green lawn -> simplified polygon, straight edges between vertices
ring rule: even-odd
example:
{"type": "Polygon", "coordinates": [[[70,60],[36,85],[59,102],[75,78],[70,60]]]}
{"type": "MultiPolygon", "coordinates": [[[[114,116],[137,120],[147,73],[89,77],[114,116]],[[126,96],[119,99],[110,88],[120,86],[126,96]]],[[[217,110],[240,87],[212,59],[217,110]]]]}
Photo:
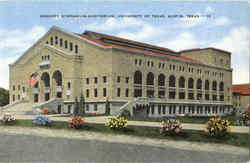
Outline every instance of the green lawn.
{"type": "MultiPolygon", "coordinates": [[[[170,118],[173,119],[177,119],[181,121],[181,123],[191,123],[200,124],[204,124],[211,118],[207,117],[177,117],[175,118],[170,118]]],[[[143,121],[156,122],[160,122],[166,119],[168,119],[167,117],[151,118],[139,118],[129,117],[128,120],[137,121],[143,121]]],[[[222,118],[228,120],[232,123],[238,120],[240,120],[240,117],[233,116],[229,115],[231,116],[226,116],[222,118]]]]}
{"type": "MultiPolygon", "coordinates": [[[[190,141],[201,142],[226,144],[244,147],[250,147],[249,136],[249,134],[231,133],[227,136],[223,138],[219,139],[209,137],[205,135],[203,131],[189,130],[182,130],[179,135],[175,136],[164,136],[159,133],[159,128],[154,127],[128,126],[127,130],[121,131],[115,131],[110,129],[102,124],[85,124],[83,128],[78,130],[80,131],[78,132],[90,131],[106,133],[113,134],[119,134],[130,135],[162,139],[175,140],[190,141]]],[[[45,127],[41,127],[43,128],[62,129],[75,130],[70,128],[69,128],[68,124],[69,123],[65,122],[54,121],[51,126],[45,127]]],[[[39,127],[41,126],[34,125],[31,120],[17,120],[15,126],[30,127],[39,127]]]]}

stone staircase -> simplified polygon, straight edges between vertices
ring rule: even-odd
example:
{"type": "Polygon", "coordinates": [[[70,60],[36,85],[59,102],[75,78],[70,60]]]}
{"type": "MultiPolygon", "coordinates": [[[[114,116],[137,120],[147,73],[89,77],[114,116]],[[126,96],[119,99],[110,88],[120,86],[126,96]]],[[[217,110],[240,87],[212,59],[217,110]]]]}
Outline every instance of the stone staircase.
{"type": "Polygon", "coordinates": [[[30,103],[29,101],[18,101],[18,102],[11,104],[5,106],[1,108],[0,112],[2,115],[6,113],[15,114],[21,114],[19,115],[26,114],[36,114],[35,110],[32,109],[34,105],[34,103],[30,103]]]}
{"type": "Polygon", "coordinates": [[[149,99],[145,97],[140,97],[133,100],[134,101],[129,101],[120,108],[119,111],[118,111],[113,115],[119,116],[117,115],[121,115],[121,114],[124,110],[128,110],[132,116],[133,114],[133,107],[137,105],[137,104],[142,105],[149,105],[149,99]]]}
{"type": "Polygon", "coordinates": [[[41,110],[46,107],[47,108],[54,109],[52,108],[56,109],[58,105],[63,105],[64,102],[63,99],[58,98],[54,98],[52,99],[51,99],[48,101],[41,103],[36,104],[38,105],[33,106],[33,110],[41,110]]]}

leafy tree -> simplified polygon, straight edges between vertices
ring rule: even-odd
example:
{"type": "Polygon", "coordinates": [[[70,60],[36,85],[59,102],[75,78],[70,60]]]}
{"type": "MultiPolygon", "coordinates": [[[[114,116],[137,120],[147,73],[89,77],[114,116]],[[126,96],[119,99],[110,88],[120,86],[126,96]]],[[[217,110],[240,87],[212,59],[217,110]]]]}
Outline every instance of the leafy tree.
{"type": "Polygon", "coordinates": [[[105,107],[105,115],[110,115],[110,103],[107,97],[105,107]]]}
{"type": "Polygon", "coordinates": [[[79,105],[80,109],[80,114],[84,115],[85,113],[85,100],[83,95],[81,92],[80,103],[80,107],[79,105]]]}
{"type": "Polygon", "coordinates": [[[8,104],[9,104],[9,91],[3,88],[0,88],[0,106],[4,106],[8,104]]]}
{"type": "Polygon", "coordinates": [[[76,115],[80,114],[79,113],[79,104],[77,96],[75,98],[74,106],[74,110],[73,114],[76,115]]]}

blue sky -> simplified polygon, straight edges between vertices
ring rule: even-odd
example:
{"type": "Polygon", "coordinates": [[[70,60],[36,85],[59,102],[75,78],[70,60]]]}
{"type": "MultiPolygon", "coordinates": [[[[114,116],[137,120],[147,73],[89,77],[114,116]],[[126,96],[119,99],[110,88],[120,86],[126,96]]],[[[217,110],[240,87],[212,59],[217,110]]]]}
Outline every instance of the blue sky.
{"type": "Polygon", "coordinates": [[[11,63],[48,31],[54,25],[63,28],[72,32],[81,33],[85,30],[90,30],[148,43],[172,49],[177,51],[185,49],[195,48],[214,47],[226,50],[232,52],[233,83],[236,84],[249,82],[249,52],[250,24],[249,20],[250,12],[250,8],[248,2],[221,2],[217,1],[209,2],[181,2],[159,1],[99,1],[95,0],[89,1],[72,0],[74,1],[60,0],[55,1],[41,0],[23,0],[0,0],[0,83],[0,87],[8,88],[8,64],[11,63]],[[64,14],[81,15],[88,15],[99,14],[114,15],[114,18],[61,18],[64,14]],[[119,18],[118,15],[142,15],[142,17],[132,18],[119,18]],[[50,15],[55,14],[59,16],[55,18],[41,18],[40,15],[50,15]],[[168,15],[183,15],[185,18],[169,18],[168,15]],[[152,18],[151,14],[156,15],[163,15],[166,17],[160,18],[152,18]],[[198,15],[200,18],[187,18],[186,15],[198,15]],[[144,15],[151,15],[145,19],[144,15]]]}

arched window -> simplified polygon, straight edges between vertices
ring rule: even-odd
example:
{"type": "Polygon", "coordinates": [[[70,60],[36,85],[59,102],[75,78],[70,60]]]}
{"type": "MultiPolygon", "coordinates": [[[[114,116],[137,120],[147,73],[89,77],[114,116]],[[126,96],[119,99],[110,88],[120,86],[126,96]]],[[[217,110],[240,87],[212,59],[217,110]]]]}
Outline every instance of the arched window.
{"type": "Polygon", "coordinates": [[[219,90],[222,91],[224,91],[224,83],[222,82],[220,82],[219,90]]]}
{"type": "Polygon", "coordinates": [[[188,87],[189,89],[193,89],[194,87],[194,82],[193,78],[189,78],[188,81],[188,87]]]}
{"type": "Polygon", "coordinates": [[[215,92],[217,89],[217,82],[215,81],[213,81],[212,87],[215,92]]]}
{"type": "Polygon", "coordinates": [[[45,88],[46,87],[50,87],[50,77],[48,73],[46,72],[44,72],[41,77],[41,79],[44,83],[45,88]]]}
{"type": "Polygon", "coordinates": [[[185,88],[185,79],[182,75],[179,79],[179,88],[185,88]]]}
{"type": "Polygon", "coordinates": [[[205,90],[209,90],[209,81],[207,79],[205,82],[205,90]]]}
{"type": "Polygon", "coordinates": [[[62,73],[59,71],[55,71],[53,74],[53,78],[56,82],[57,87],[58,86],[62,86],[62,73]]]}
{"type": "Polygon", "coordinates": [[[154,76],[152,72],[149,72],[147,75],[147,85],[154,85],[154,76]]]}
{"type": "Polygon", "coordinates": [[[136,71],[134,74],[134,84],[142,84],[142,73],[140,71],[136,71]]]}
{"type": "Polygon", "coordinates": [[[172,74],[169,78],[169,87],[175,87],[175,76],[173,75],[172,74]]]}
{"type": "Polygon", "coordinates": [[[165,75],[164,74],[160,74],[158,77],[158,86],[165,86],[165,75]]]}
{"type": "Polygon", "coordinates": [[[202,81],[203,80],[199,79],[197,81],[197,89],[202,89],[202,81]]]}

